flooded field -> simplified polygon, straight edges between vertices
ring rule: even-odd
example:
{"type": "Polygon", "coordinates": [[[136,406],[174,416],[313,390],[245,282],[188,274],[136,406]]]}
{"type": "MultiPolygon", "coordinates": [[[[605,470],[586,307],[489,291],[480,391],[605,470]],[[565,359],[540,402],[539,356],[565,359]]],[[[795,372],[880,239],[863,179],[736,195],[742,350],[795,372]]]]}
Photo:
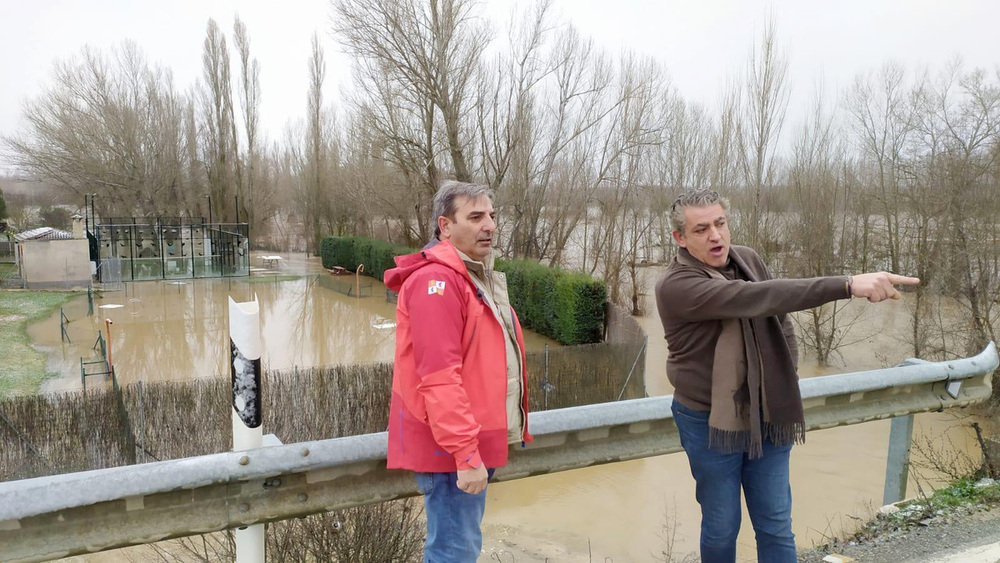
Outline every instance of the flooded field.
{"type": "MultiPolygon", "coordinates": [[[[178,380],[206,377],[229,376],[226,360],[228,353],[228,297],[238,301],[259,300],[264,352],[261,363],[270,370],[307,366],[393,361],[395,341],[395,303],[388,301],[385,287],[373,278],[360,277],[361,297],[356,296],[354,276],[332,276],[322,269],[317,258],[289,256],[277,270],[256,271],[248,278],[129,282],[122,291],[104,292],[93,299],[93,315],[88,315],[89,303],[86,295],[76,298],[64,307],[71,344],[60,342],[59,314],[28,328],[32,343],[49,354],[49,368],[61,375],[45,382],[42,393],[81,389],[80,358],[95,358],[94,344],[100,331],[107,340],[106,318],[111,320],[109,347],[119,382],[178,380]],[[351,296],[340,293],[351,287],[351,296]]],[[[560,344],[550,339],[525,330],[526,347],[532,351],[560,344]]],[[[100,378],[89,377],[86,385],[106,385],[100,378]]]]}

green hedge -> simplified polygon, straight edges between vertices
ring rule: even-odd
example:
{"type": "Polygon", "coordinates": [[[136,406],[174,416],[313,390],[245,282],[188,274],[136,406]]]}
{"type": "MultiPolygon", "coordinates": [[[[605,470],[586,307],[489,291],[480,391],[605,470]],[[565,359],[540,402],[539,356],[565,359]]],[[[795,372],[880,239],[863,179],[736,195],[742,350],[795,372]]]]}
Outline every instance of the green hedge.
{"type": "MultiPolygon", "coordinates": [[[[567,272],[525,260],[497,260],[495,267],[507,275],[508,293],[524,327],[568,345],[572,345],[601,342],[603,337],[604,314],[607,291],[603,283],[581,273],[567,272]]],[[[365,274],[381,280],[385,271],[394,266],[393,256],[415,252],[416,250],[382,241],[360,237],[339,237],[329,236],[322,240],[321,255],[325,269],[340,266],[354,272],[360,263],[365,265],[365,274]]]]}
{"type": "Polygon", "coordinates": [[[415,252],[415,250],[383,241],[361,237],[344,237],[328,236],[323,239],[321,245],[321,255],[324,268],[340,266],[354,272],[360,264],[364,264],[365,268],[364,274],[382,280],[385,271],[395,267],[393,256],[415,252]]]}

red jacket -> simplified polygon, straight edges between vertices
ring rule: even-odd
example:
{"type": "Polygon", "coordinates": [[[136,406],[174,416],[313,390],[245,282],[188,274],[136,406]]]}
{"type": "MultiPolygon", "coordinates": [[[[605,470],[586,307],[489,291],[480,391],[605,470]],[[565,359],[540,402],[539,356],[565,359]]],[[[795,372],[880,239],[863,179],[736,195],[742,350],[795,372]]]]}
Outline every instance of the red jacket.
{"type": "MultiPolygon", "coordinates": [[[[387,287],[398,292],[396,346],[388,436],[387,467],[424,472],[447,472],[478,467],[483,462],[488,469],[506,465],[508,453],[506,399],[507,385],[505,337],[501,324],[481,297],[462,260],[451,243],[442,242],[424,251],[395,258],[396,268],[386,271],[384,278],[387,287]]],[[[522,369],[522,407],[526,417],[528,405],[526,371],[522,369]]],[[[520,324],[514,314],[515,328],[524,366],[524,345],[520,324]]],[[[522,441],[531,442],[525,417],[522,441]]]]}

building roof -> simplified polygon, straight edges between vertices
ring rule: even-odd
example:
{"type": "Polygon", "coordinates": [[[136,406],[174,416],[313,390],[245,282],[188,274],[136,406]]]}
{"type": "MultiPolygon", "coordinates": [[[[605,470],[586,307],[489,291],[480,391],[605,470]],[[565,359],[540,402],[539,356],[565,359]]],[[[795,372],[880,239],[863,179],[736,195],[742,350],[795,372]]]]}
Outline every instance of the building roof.
{"type": "Polygon", "coordinates": [[[41,227],[18,233],[14,235],[16,242],[55,240],[64,240],[73,238],[72,234],[69,232],[49,227],[41,227]]]}

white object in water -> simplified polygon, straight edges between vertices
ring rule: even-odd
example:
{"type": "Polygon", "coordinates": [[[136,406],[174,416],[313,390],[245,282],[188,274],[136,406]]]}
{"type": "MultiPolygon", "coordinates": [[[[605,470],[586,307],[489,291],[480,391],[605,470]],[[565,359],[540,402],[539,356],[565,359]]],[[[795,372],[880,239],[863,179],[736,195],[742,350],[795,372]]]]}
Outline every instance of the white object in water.
{"type": "Polygon", "coordinates": [[[280,267],[280,262],[282,259],[282,257],[278,255],[263,255],[259,256],[260,261],[261,259],[262,264],[270,268],[275,267],[280,267]]]}
{"type": "Polygon", "coordinates": [[[396,327],[396,323],[390,320],[380,316],[377,316],[375,320],[372,323],[372,327],[376,329],[393,329],[396,327]]]}
{"type": "Polygon", "coordinates": [[[115,309],[122,308],[125,306],[121,304],[103,304],[105,305],[101,305],[97,308],[102,309],[115,309]]]}

